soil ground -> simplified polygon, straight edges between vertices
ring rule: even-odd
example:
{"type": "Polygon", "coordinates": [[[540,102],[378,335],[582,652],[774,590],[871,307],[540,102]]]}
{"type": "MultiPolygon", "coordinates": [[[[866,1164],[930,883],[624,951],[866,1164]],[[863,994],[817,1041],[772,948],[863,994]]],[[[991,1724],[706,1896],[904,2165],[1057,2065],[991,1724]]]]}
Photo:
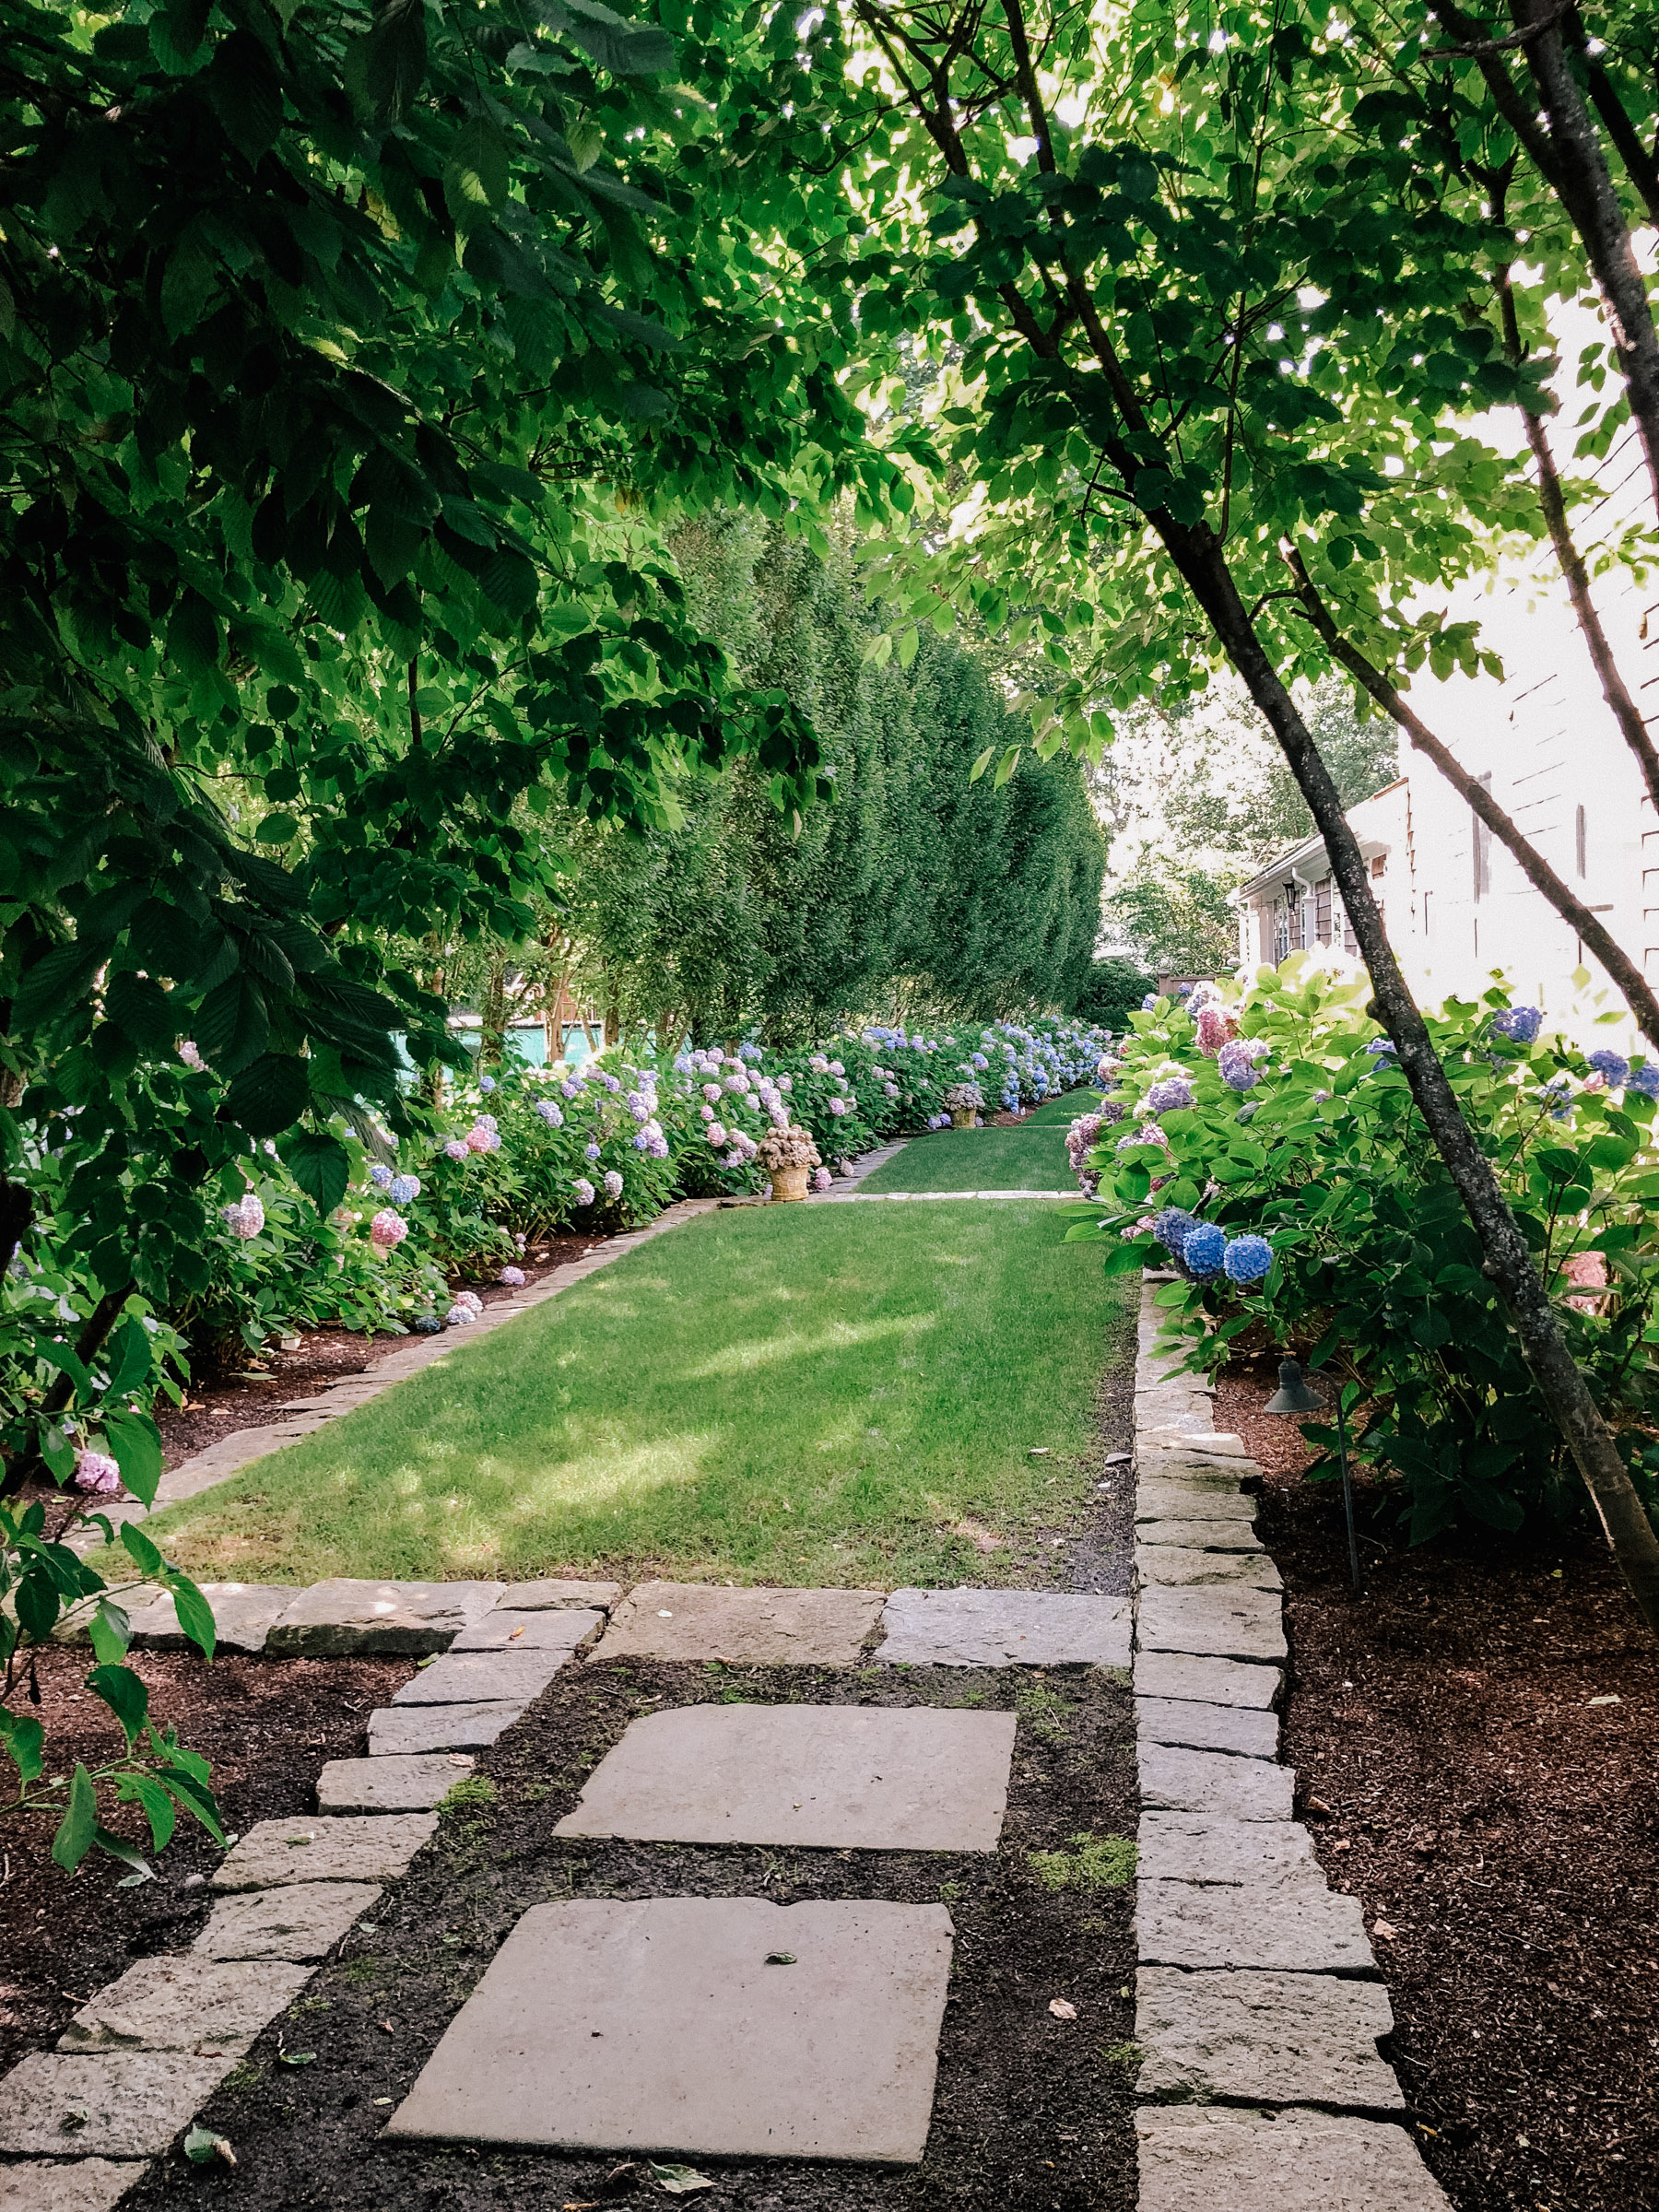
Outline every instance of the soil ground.
{"type": "MultiPolygon", "coordinates": [[[[1115,2052],[1133,2036],[1132,1888],[1047,1887],[1028,1854],[1067,1850],[1073,1837],[1135,1834],[1134,1733],[1127,1688],[1105,1672],[759,1669],[600,1661],[571,1666],[477,1766],[498,1794],[447,1817],[440,1839],[389,1896],[371,1936],[355,1931],[289,2015],[274,2025],[203,2116],[236,2147],[237,2168],[200,2168],[187,2179],[192,2203],[272,2212],[348,2202],[359,2212],[510,2206],[528,2212],[627,2200],[664,2202],[641,2165],[606,2190],[618,2157],[382,2141],[381,2127],[517,1919],[528,1906],[558,1898],[762,1895],[779,1901],[872,1897],[949,1906],[957,1938],[927,2159],[916,2171],[790,2161],[695,2161],[716,2185],[691,2200],[712,2212],[1128,2212],[1133,2204],[1132,2063],[1115,2052]],[[1020,1712],[1007,1822],[996,1853],[921,1854],[643,1844],[553,1835],[586,1774],[633,1717],[682,1704],[736,1700],[1010,1707],[1020,1712]],[[302,2070],[277,2063],[277,2035],[317,2054],[302,2070]],[[1050,2014],[1055,1997],[1077,2007],[1075,2020],[1050,2014]]],[[[173,2212],[184,2171],[174,2159],[132,2194],[123,2212],[173,2212]]]]}
{"type": "Polygon", "coordinates": [[[1547,1533],[1527,1545],[1481,1531],[1410,1552],[1394,1525],[1397,1507],[1365,1482],[1359,1495],[1365,1595],[1351,1596],[1338,1486],[1300,1479],[1306,1454],[1295,1422],[1260,1413],[1276,1378],[1265,1367],[1223,1377],[1215,1407],[1218,1427],[1239,1430],[1265,1471],[1261,1532],[1284,1577],[1291,1662],[1283,1756],[1298,1769],[1299,1797],[1332,1884],[1360,1897],[1399,2025],[1391,2053],[1414,2109],[1423,2155],[1460,2212],[1649,2212],[1659,2200],[1659,1796],[1653,1731],[1659,1723],[1659,1660],[1600,1541],[1586,1531],[1547,1533]]]}

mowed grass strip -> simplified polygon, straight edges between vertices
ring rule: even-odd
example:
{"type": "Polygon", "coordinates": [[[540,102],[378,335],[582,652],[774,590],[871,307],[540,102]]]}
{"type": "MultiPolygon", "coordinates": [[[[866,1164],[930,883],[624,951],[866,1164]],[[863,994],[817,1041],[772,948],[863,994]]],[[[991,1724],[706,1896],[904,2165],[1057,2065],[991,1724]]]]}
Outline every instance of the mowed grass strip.
{"type": "Polygon", "coordinates": [[[625,1257],[545,1306],[449,1355],[371,1404],[147,1524],[168,1553],[201,1579],[307,1583],[325,1576],[529,1578],[560,1571],[819,1585],[1030,1580],[1034,1532],[1064,1525],[1082,1504],[1094,1466],[1090,1403],[1103,1363],[1127,1342],[1127,1295],[1086,1245],[1065,1245],[1056,1207],[1011,1202],[914,1206],[778,1206],[710,1214],[625,1257]]]}
{"type": "Polygon", "coordinates": [[[1100,1093],[1081,1088],[1047,1102],[1016,1127],[937,1131],[909,1141],[898,1154],[866,1178],[859,1187],[870,1193],[1000,1190],[1073,1190],[1075,1185],[1063,1138],[1072,1120],[1097,1103],[1100,1093]]]}

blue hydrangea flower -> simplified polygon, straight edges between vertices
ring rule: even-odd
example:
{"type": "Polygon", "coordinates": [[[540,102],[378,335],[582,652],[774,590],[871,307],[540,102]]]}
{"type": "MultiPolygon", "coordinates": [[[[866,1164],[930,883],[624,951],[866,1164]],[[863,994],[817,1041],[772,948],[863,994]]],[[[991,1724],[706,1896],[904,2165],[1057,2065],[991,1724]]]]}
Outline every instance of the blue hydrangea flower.
{"type": "Polygon", "coordinates": [[[1636,1069],[1630,1077],[1630,1087],[1651,1100],[1659,1100],[1659,1062],[1649,1060],[1636,1069]]]}
{"type": "Polygon", "coordinates": [[[1198,1223],[1186,1235],[1182,1248],[1181,1256],[1188,1271],[1195,1277],[1208,1277],[1219,1273],[1223,1265],[1228,1241],[1222,1230],[1213,1223],[1198,1223]]]}
{"type": "Polygon", "coordinates": [[[1171,1253],[1181,1253],[1190,1233],[1197,1225],[1194,1217],[1182,1209],[1169,1207],[1160,1212],[1152,1222],[1153,1235],[1171,1253]]]}
{"type": "Polygon", "coordinates": [[[481,1092],[487,1095],[494,1091],[497,1087],[495,1078],[488,1075],[481,1075],[478,1079],[478,1088],[481,1092]]]}
{"type": "Polygon", "coordinates": [[[1391,1039],[1380,1038],[1370,1041],[1365,1049],[1368,1054],[1374,1057],[1382,1055],[1396,1055],[1396,1047],[1391,1039]]]}
{"type": "Polygon", "coordinates": [[[1605,1077],[1608,1088],[1620,1088],[1626,1084],[1630,1071],[1630,1063],[1626,1058],[1606,1048],[1588,1054],[1589,1066],[1605,1077]]]}
{"type": "Polygon", "coordinates": [[[598,1159],[601,1156],[601,1148],[596,1142],[590,1141],[584,1148],[584,1157],[591,1161],[598,1159]]]}
{"type": "Polygon", "coordinates": [[[1265,1238],[1254,1234],[1247,1234],[1228,1241],[1222,1262],[1225,1274],[1236,1285],[1246,1286],[1264,1280],[1271,1269],[1273,1255],[1271,1245],[1265,1238]]]}
{"type": "Polygon", "coordinates": [[[1218,1055],[1217,1066],[1224,1083],[1237,1092],[1248,1091],[1260,1080],[1260,1073],[1250,1054],[1228,1045],[1218,1055]]]}
{"type": "Polygon", "coordinates": [[[1529,1046],[1535,1042],[1541,1030],[1542,1015],[1541,1008],[1522,1005],[1493,1015],[1491,1025],[1494,1031],[1523,1046],[1529,1046]]]}
{"type": "Polygon", "coordinates": [[[1194,988],[1192,983],[1183,982],[1177,985],[1178,995],[1184,997],[1190,997],[1194,988]]]}
{"type": "Polygon", "coordinates": [[[1157,1004],[1157,994],[1149,993],[1143,997],[1141,1004],[1141,1010],[1148,1012],[1153,1011],[1157,1004]]]}
{"type": "Polygon", "coordinates": [[[395,1206],[406,1206],[418,1196],[421,1187],[418,1178],[400,1174],[391,1180],[388,1188],[390,1196],[395,1206]]]}
{"type": "Polygon", "coordinates": [[[534,1111],[540,1119],[549,1126],[556,1128],[563,1125],[563,1115],[558,1105],[547,1099],[536,1101],[534,1111]]]}
{"type": "Polygon", "coordinates": [[[389,1188],[393,1180],[392,1171],[387,1167],[378,1162],[371,1165],[368,1171],[370,1180],[376,1188],[383,1191],[389,1188]]]}

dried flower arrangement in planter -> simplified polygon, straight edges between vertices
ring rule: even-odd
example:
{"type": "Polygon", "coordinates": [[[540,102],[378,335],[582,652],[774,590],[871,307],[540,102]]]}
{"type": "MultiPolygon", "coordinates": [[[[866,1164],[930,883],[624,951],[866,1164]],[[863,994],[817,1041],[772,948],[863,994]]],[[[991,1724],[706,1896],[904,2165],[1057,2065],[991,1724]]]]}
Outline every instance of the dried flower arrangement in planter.
{"type": "Polygon", "coordinates": [[[809,1130],[799,1126],[772,1127],[759,1139],[758,1149],[759,1163],[771,1178],[773,1199],[782,1201],[804,1200],[807,1194],[808,1182],[813,1171],[820,1166],[820,1157],[809,1130]]]}

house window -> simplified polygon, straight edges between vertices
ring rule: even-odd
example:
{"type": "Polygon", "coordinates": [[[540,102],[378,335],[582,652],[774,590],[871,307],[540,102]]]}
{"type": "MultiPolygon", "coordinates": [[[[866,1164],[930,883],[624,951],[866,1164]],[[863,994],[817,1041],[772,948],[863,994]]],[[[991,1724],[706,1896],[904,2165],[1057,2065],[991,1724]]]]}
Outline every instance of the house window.
{"type": "MultiPolygon", "coordinates": [[[[1473,897],[1477,900],[1489,895],[1491,888],[1490,861],[1491,831],[1477,815],[1473,819],[1473,897]]],[[[1480,786],[1487,791],[1490,790],[1492,779],[1489,771],[1478,779],[1480,786]]]]}
{"type": "Polygon", "coordinates": [[[1575,810],[1575,854],[1577,874],[1582,878],[1587,875],[1587,823],[1585,807],[1580,804],[1575,810]]]}
{"type": "Polygon", "coordinates": [[[1386,867],[1386,854],[1374,855],[1370,864],[1370,873],[1373,879],[1380,878],[1384,875],[1386,867]]]}
{"type": "Polygon", "coordinates": [[[1333,885],[1331,877],[1327,876],[1316,883],[1314,894],[1314,924],[1317,940],[1323,946],[1329,946],[1332,937],[1333,900],[1333,885]]]}

